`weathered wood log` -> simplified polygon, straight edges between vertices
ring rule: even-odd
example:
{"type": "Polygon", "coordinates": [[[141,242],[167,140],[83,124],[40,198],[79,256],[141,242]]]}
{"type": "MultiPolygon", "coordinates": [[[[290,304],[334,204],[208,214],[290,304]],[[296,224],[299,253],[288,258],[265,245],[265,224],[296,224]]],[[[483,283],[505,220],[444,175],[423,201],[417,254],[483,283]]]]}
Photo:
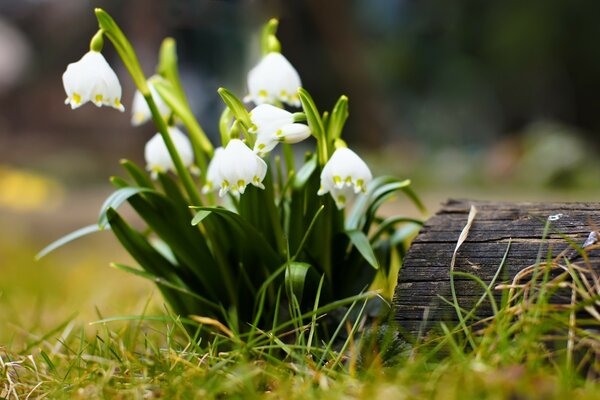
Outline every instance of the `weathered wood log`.
{"type": "MultiPolygon", "coordinates": [[[[393,302],[394,318],[406,332],[414,334],[420,330],[439,325],[440,321],[456,322],[456,312],[452,306],[443,301],[441,297],[451,300],[450,265],[460,235],[466,225],[471,205],[476,207],[477,213],[469,230],[467,238],[457,251],[453,271],[470,273],[489,283],[498,270],[506,254],[506,259],[503,265],[498,282],[510,283],[517,273],[541,260],[546,260],[548,254],[581,261],[580,255],[572,244],[582,246],[592,233],[598,231],[600,224],[600,203],[515,203],[460,200],[449,200],[438,213],[427,221],[407,252],[398,280],[393,302]],[[544,239],[545,228],[548,233],[544,239]]],[[[476,303],[485,290],[473,280],[462,276],[453,275],[459,305],[468,310],[476,303]]],[[[600,252],[597,245],[590,247],[588,266],[600,273],[600,252]]],[[[491,315],[491,310],[487,301],[478,311],[479,318],[491,315]]],[[[498,291],[494,295],[502,294],[498,291]]]]}

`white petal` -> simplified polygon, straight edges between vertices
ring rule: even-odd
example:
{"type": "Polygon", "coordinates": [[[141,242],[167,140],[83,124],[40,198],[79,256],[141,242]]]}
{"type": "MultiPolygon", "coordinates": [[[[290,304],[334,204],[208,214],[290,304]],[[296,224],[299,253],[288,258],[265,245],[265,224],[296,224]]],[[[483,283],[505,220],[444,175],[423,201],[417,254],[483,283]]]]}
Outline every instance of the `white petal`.
{"type": "Polygon", "coordinates": [[[287,125],[283,126],[275,135],[277,140],[281,142],[293,144],[300,142],[306,139],[311,135],[311,131],[307,125],[298,123],[294,123],[287,125]]]}
{"type": "Polygon", "coordinates": [[[321,172],[321,188],[318,193],[320,195],[330,192],[338,206],[345,204],[357,194],[366,190],[366,185],[372,178],[371,172],[366,164],[358,155],[351,150],[346,148],[339,148],[334,153],[321,172]]]}
{"type": "Polygon", "coordinates": [[[297,89],[301,86],[301,80],[296,70],[283,55],[277,52],[273,52],[266,55],[248,74],[248,87],[249,93],[248,97],[257,104],[272,103],[279,101],[296,106],[301,105],[297,96],[297,89]]]}
{"type": "Polygon", "coordinates": [[[219,164],[222,160],[223,147],[219,147],[214,150],[213,157],[208,166],[205,184],[202,190],[204,194],[216,190],[220,184],[221,180],[219,170],[220,169],[219,164]]]}
{"type": "Polygon", "coordinates": [[[67,97],[67,102],[74,109],[90,101],[99,106],[104,105],[108,105],[121,111],[125,111],[121,101],[121,87],[116,75],[100,52],[88,51],[79,61],[69,64],[66,70],[63,74],[63,84],[67,97]]]}
{"type": "MultiPolygon", "coordinates": [[[[146,144],[144,153],[148,171],[158,171],[162,172],[171,171],[176,172],[176,169],[161,135],[157,133],[146,144]]],[[[186,135],[177,128],[171,126],[169,133],[172,141],[180,156],[185,167],[191,167],[194,159],[192,146],[190,141],[186,135]]]]}
{"type": "MultiPolygon", "coordinates": [[[[132,115],[131,124],[134,126],[138,126],[146,122],[152,118],[151,113],[146,101],[141,93],[136,90],[132,104],[132,115]]],[[[161,116],[166,119],[170,116],[171,112],[169,107],[162,99],[154,87],[153,80],[158,78],[154,76],[148,79],[148,86],[153,99],[161,116]]]]}
{"type": "Polygon", "coordinates": [[[267,166],[265,162],[251,150],[240,139],[231,139],[222,154],[218,166],[218,172],[221,182],[221,190],[220,195],[227,192],[223,186],[223,182],[227,182],[230,191],[243,193],[247,184],[252,184],[255,186],[264,188],[262,181],[266,175],[267,170],[267,166]]]}

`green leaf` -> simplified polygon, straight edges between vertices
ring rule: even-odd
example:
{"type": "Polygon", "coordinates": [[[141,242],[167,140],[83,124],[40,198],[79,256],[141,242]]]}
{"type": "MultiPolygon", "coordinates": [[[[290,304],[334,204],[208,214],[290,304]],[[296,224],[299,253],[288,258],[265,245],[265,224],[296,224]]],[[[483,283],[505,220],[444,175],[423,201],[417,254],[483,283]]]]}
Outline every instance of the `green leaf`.
{"type": "Polygon", "coordinates": [[[125,159],[120,161],[121,164],[138,186],[149,188],[153,189],[154,187],[153,183],[146,173],[138,166],[130,160],[125,159]]]}
{"type": "Polygon", "coordinates": [[[298,94],[312,134],[317,140],[317,151],[319,163],[323,167],[326,163],[329,156],[329,149],[330,144],[327,137],[322,119],[321,119],[320,114],[310,94],[303,88],[298,88],[298,94]]]}
{"type": "Polygon", "coordinates": [[[178,67],[178,59],[176,49],[176,41],[170,37],[166,37],[162,43],[159,52],[159,62],[157,68],[157,73],[173,84],[179,94],[179,97],[183,98],[186,96],[180,81],[178,67]]]}
{"type": "Polygon", "coordinates": [[[303,88],[299,88],[298,92],[302,105],[305,114],[312,134],[317,140],[321,140],[325,139],[325,132],[323,123],[321,119],[320,114],[312,98],[308,92],[303,88]]]}
{"type": "Polygon", "coordinates": [[[168,281],[161,277],[143,270],[118,263],[111,263],[110,266],[114,268],[146,279],[158,285],[164,286],[191,297],[199,301],[204,305],[209,307],[215,311],[220,311],[220,307],[219,305],[192,291],[183,286],[177,285],[168,281]]]}
{"type": "Polygon", "coordinates": [[[349,115],[348,110],[348,98],[344,95],[342,95],[337,102],[332,112],[328,122],[328,141],[333,142],[340,137],[345,123],[349,115]]]}
{"type": "Polygon", "coordinates": [[[117,209],[122,203],[126,201],[131,197],[138,194],[142,193],[155,192],[155,190],[144,187],[124,187],[113,192],[105,201],[101,208],[98,224],[100,229],[104,229],[107,225],[108,221],[106,213],[109,208],[117,209]]]}
{"type": "Polygon", "coordinates": [[[374,179],[369,183],[366,195],[359,196],[351,212],[346,221],[346,225],[347,229],[362,229],[367,226],[367,221],[371,221],[381,204],[397,191],[403,190],[410,185],[410,180],[405,180],[401,181],[396,178],[387,176],[382,176],[374,179]]]}
{"type": "Polygon", "coordinates": [[[191,225],[195,226],[202,222],[207,216],[211,214],[211,211],[207,210],[202,210],[197,213],[196,213],[191,222],[191,225]]]}
{"type": "Polygon", "coordinates": [[[367,262],[375,269],[379,269],[379,264],[377,259],[374,253],[370,243],[366,235],[362,231],[358,230],[347,230],[346,233],[350,239],[352,243],[357,249],[367,262]]]}
{"type": "Polygon", "coordinates": [[[212,214],[217,215],[229,226],[237,237],[231,237],[230,240],[240,240],[241,242],[234,242],[233,245],[240,248],[247,246],[246,250],[251,250],[260,256],[262,261],[267,265],[271,267],[269,272],[276,270],[281,263],[280,257],[277,254],[270,243],[265,240],[263,236],[253,225],[236,213],[220,207],[189,207],[202,211],[207,211],[212,214]]]}
{"type": "Polygon", "coordinates": [[[72,241],[89,234],[97,232],[103,230],[96,224],[88,225],[68,234],[53,242],[40,251],[35,257],[35,260],[39,260],[51,252],[64,245],[72,241]]]}
{"type": "Polygon", "coordinates": [[[178,118],[179,117],[185,126],[190,136],[190,139],[194,147],[196,159],[203,172],[206,172],[203,168],[204,158],[198,151],[211,158],[214,150],[206,134],[195,117],[186,99],[171,82],[163,79],[157,79],[152,82],[154,87],[160,96],[178,118]]]}
{"type": "Polygon", "coordinates": [[[301,190],[306,184],[317,167],[317,160],[316,155],[313,155],[298,171],[295,177],[293,184],[293,188],[296,190],[301,190]]]}
{"type": "Polygon", "coordinates": [[[389,230],[395,225],[401,223],[409,223],[414,224],[420,227],[423,225],[423,221],[415,218],[403,216],[394,216],[388,218],[381,223],[377,228],[375,232],[371,237],[371,242],[375,242],[382,234],[389,230]]]}
{"type": "Polygon", "coordinates": [[[247,129],[251,127],[252,125],[249,114],[242,102],[231,92],[222,87],[218,89],[219,96],[220,95],[224,102],[231,111],[237,120],[244,124],[247,129]]]}
{"type": "Polygon", "coordinates": [[[290,262],[287,266],[285,272],[285,280],[286,290],[290,299],[292,294],[296,296],[299,304],[302,302],[303,295],[308,273],[311,268],[311,264],[300,262],[290,262]]]}
{"type": "MultiPolygon", "coordinates": [[[[147,239],[141,234],[129,226],[119,215],[113,208],[107,208],[106,215],[109,223],[116,237],[127,251],[147,272],[163,278],[171,282],[181,282],[177,274],[177,267],[172,264],[148,243],[147,239]]],[[[182,299],[178,294],[167,288],[161,288],[164,297],[176,313],[186,315],[190,313],[187,304],[188,300],[182,299]]],[[[207,288],[207,292],[211,294],[213,298],[217,298],[214,293],[210,293],[207,288]]]]}

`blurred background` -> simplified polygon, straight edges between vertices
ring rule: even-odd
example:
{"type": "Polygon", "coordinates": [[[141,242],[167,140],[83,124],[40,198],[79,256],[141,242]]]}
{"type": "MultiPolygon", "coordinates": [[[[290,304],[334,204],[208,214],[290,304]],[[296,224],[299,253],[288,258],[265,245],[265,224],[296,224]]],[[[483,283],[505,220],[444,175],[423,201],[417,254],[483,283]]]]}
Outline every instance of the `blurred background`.
{"type": "MultiPolygon", "coordinates": [[[[363,0],[252,1],[186,0],[71,1],[67,0],[0,0],[0,281],[0,342],[19,330],[5,328],[10,325],[31,330],[42,322],[46,310],[64,309],[64,317],[79,309],[83,321],[95,315],[139,311],[152,289],[142,281],[106,267],[110,261],[128,261],[108,232],[83,239],[34,264],[33,256],[42,246],[70,231],[93,222],[104,199],[112,191],[107,176],[120,173],[119,160],[126,157],[143,165],[143,146],[154,132],[150,125],[132,129],[129,114],[87,105],[73,112],[65,104],[61,76],[67,64],[76,61],[88,50],[89,40],[97,28],[93,7],[103,7],[115,18],[134,45],[146,74],[153,74],[161,41],[167,35],[177,39],[182,78],[198,120],[213,138],[218,138],[217,121],[223,106],[215,90],[222,85],[243,97],[246,73],[260,58],[258,31],[271,16],[280,18],[279,36],[285,56],[293,63],[321,110],[330,109],[341,93],[350,97],[350,116],[344,137],[368,161],[375,173],[409,177],[433,212],[446,197],[523,200],[597,200],[600,189],[600,46],[600,3],[596,0],[506,0],[501,1],[363,0]]],[[[120,77],[126,109],[131,103],[134,87],[108,41],[103,52],[120,77]]]]}

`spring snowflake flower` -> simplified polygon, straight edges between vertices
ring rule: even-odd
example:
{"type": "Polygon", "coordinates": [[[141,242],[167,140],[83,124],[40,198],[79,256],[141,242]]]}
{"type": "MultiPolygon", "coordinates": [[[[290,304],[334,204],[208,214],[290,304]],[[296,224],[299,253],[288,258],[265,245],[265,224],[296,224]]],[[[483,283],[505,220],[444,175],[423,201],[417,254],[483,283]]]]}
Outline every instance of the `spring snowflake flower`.
{"type": "Polygon", "coordinates": [[[373,177],[367,165],[358,155],[348,148],[338,148],[333,154],[323,169],[320,176],[321,180],[321,186],[317,195],[323,195],[329,192],[335,201],[338,209],[344,208],[347,203],[354,198],[357,194],[366,192],[366,186],[373,177]]]}
{"type": "Polygon", "coordinates": [[[202,189],[203,194],[211,192],[215,190],[219,187],[221,181],[220,176],[219,169],[220,169],[219,165],[224,151],[224,147],[219,147],[214,150],[213,156],[208,166],[206,176],[205,183],[202,189]]]}
{"type": "Polygon", "coordinates": [[[270,52],[248,73],[248,86],[249,94],[245,97],[244,101],[252,101],[256,104],[283,102],[296,107],[301,105],[297,92],[298,88],[301,87],[301,82],[298,72],[282,54],[277,52],[270,52]]]}
{"type": "Polygon", "coordinates": [[[251,184],[264,190],[262,182],[265,177],[267,171],[267,167],[266,163],[239,139],[231,139],[222,153],[221,152],[214,167],[218,169],[215,173],[220,187],[219,196],[222,197],[229,191],[235,194],[239,193],[243,194],[247,185],[251,184]]]}
{"type": "MultiPolygon", "coordinates": [[[[132,113],[131,124],[134,126],[139,126],[150,120],[152,117],[150,110],[144,97],[137,89],[133,97],[132,108],[132,113]]],[[[157,75],[148,79],[148,86],[153,99],[161,116],[165,119],[169,117],[171,110],[167,104],[162,99],[156,90],[153,84],[153,80],[158,79],[157,75]]]]}
{"type": "Polygon", "coordinates": [[[295,123],[293,114],[280,108],[267,104],[261,104],[253,109],[250,113],[250,118],[253,125],[248,131],[257,134],[257,140],[254,147],[254,152],[261,156],[271,151],[279,142],[288,143],[297,143],[304,140],[309,137],[311,133],[309,128],[306,124],[295,123]]]}
{"type": "Polygon", "coordinates": [[[90,50],[79,61],[69,64],[62,77],[64,87],[67,97],[64,104],[70,104],[71,108],[75,109],[90,101],[99,107],[103,105],[110,106],[120,111],[124,111],[124,107],[121,103],[121,98],[122,90],[117,76],[101,53],[96,51],[90,50]]]}
{"type": "MultiPolygon", "coordinates": [[[[171,158],[166,145],[160,133],[156,133],[146,144],[144,153],[148,171],[150,171],[154,179],[159,172],[164,172],[171,171],[176,172],[175,166],[171,158]]],[[[173,143],[179,154],[185,167],[189,168],[193,168],[194,157],[192,145],[188,137],[176,127],[169,127],[168,131],[173,143]]]]}

